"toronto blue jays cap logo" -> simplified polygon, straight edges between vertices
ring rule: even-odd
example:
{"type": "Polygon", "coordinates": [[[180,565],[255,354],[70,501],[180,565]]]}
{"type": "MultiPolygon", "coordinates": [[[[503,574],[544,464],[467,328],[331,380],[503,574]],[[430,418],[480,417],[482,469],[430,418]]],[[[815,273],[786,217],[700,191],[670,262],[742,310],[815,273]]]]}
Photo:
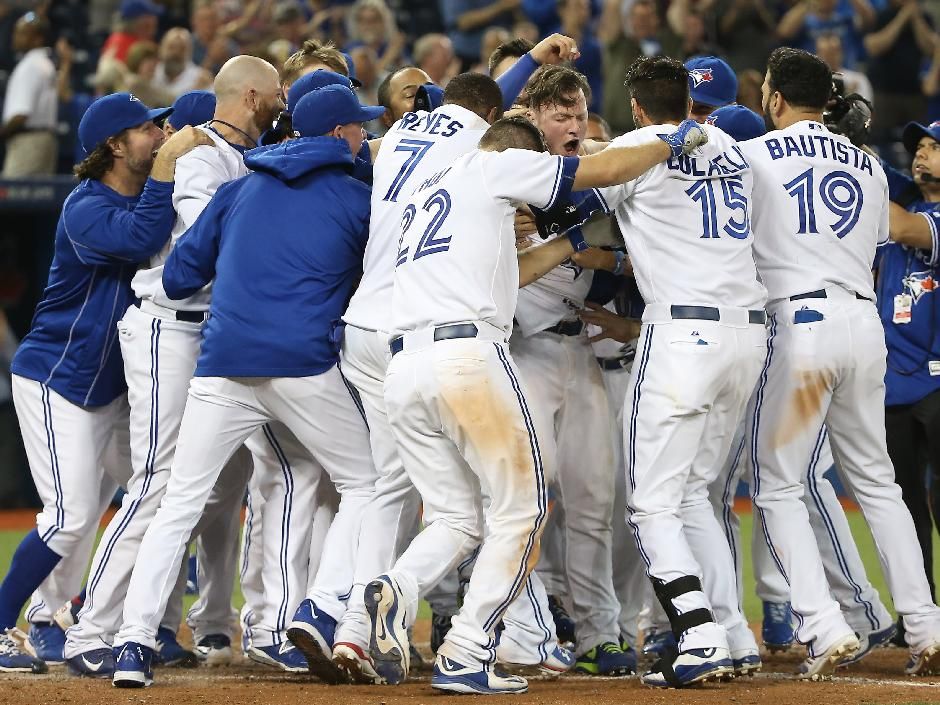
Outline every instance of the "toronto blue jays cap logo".
{"type": "Polygon", "coordinates": [[[709,69],[692,69],[689,73],[695,87],[699,86],[703,83],[711,82],[713,79],[712,69],[708,68],[709,69]]]}
{"type": "Polygon", "coordinates": [[[915,304],[924,294],[936,291],[938,284],[930,271],[923,271],[921,272],[913,272],[904,278],[903,283],[906,288],[909,292],[915,304]]]}

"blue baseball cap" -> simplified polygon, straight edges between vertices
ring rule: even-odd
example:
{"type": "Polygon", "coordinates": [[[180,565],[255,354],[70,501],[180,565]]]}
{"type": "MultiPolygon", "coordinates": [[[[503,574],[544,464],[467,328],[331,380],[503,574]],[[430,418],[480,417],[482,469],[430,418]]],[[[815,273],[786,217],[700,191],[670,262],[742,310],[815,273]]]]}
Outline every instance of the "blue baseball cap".
{"type": "Polygon", "coordinates": [[[936,141],[940,142],[940,121],[935,121],[926,126],[916,122],[911,122],[906,125],[902,134],[902,142],[907,151],[911,154],[915,153],[919,142],[924,136],[928,136],[936,141]]]}
{"type": "Polygon", "coordinates": [[[127,20],[135,19],[142,16],[149,15],[162,16],[164,12],[164,7],[148,0],[123,0],[120,6],[120,15],[122,19],[127,20]]]}
{"type": "Polygon", "coordinates": [[[204,90],[194,90],[182,94],[175,100],[172,107],[173,111],[167,120],[176,131],[188,125],[193,126],[204,124],[213,118],[216,106],[216,97],[212,92],[204,90]]]}
{"type": "Polygon", "coordinates": [[[690,58],[684,65],[689,73],[690,91],[691,97],[694,102],[709,106],[720,107],[735,102],[737,98],[738,81],[736,75],[730,66],[723,60],[714,56],[703,56],[690,58]]]}
{"type": "Polygon", "coordinates": [[[295,81],[288,90],[287,103],[287,113],[293,113],[294,109],[301,98],[313,90],[332,85],[341,85],[352,89],[352,84],[349,78],[333,71],[321,69],[304,75],[295,81]]]}
{"type": "Polygon", "coordinates": [[[349,80],[350,80],[354,88],[359,88],[363,85],[356,76],[356,69],[355,64],[350,54],[345,52],[340,52],[346,61],[349,80]]]}
{"type": "Polygon", "coordinates": [[[744,141],[763,136],[766,132],[766,127],[764,119],[754,111],[742,105],[734,104],[720,107],[706,118],[706,122],[719,128],[737,141],[744,141]]]}
{"type": "Polygon", "coordinates": [[[444,90],[433,83],[425,83],[417,89],[414,99],[414,110],[425,110],[429,112],[434,110],[443,104],[444,90]]]}
{"type": "Polygon", "coordinates": [[[292,128],[303,137],[320,136],[332,131],[336,126],[359,122],[366,122],[379,117],[386,112],[383,106],[362,106],[351,88],[341,85],[330,85],[310,91],[299,100],[292,115],[292,128]]]}
{"type": "Polygon", "coordinates": [[[159,120],[170,115],[173,111],[173,107],[150,109],[131,93],[121,92],[107,95],[96,99],[89,107],[81,118],[78,129],[78,136],[82,147],[86,153],[90,153],[107,139],[118,134],[126,129],[138,126],[149,121],[159,120]]]}

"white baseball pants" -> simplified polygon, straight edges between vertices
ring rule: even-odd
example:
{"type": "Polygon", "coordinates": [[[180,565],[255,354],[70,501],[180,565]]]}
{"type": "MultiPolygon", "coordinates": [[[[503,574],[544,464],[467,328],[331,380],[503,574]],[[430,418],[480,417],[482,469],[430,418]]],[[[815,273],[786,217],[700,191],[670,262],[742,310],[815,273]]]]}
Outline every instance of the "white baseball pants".
{"type": "Polygon", "coordinates": [[[818,654],[852,631],[830,593],[819,550],[804,502],[803,474],[822,443],[824,423],[828,428],[833,457],[870,526],[896,610],[903,616],[909,645],[917,651],[940,638],[940,610],[932,602],[910,513],[902,501],[886,448],[884,418],[884,380],[886,356],[883,327],[873,304],[835,286],[826,290],[827,298],[774,302],[768,309],[772,315],[766,362],[751,404],[748,427],[753,463],[755,504],[762,515],[767,542],[774,560],[790,584],[791,605],[798,620],[797,639],[809,644],[810,654],[818,654]]]}
{"type": "Polygon", "coordinates": [[[478,321],[481,337],[433,342],[433,328],[406,334],[403,351],[392,358],[385,382],[385,405],[404,465],[424,501],[425,528],[396,562],[392,572],[402,587],[409,616],[416,610],[420,578],[432,585],[470,555],[483,538],[483,511],[481,491],[490,499],[485,519],[489,531],[482,542],[461,608],[439,653],[463,663],[486,663],[495,660],[494,630],[500,618],[525,585],[526,578],[538,558],[539,540],[547,509],[545,457],[541,449],[524,387],[500,332],[478,321]]]}
{"type": "Polygon", "coordinates": [[[688,575],[699,577],[707,593],[693,590],[671,600],[679,615],[701,608],[712,610],[715,621],[684,631],[680,641],[681,649],[721,647],[736,649],[754,640],[739,610],[731,551],[708,500],[708,487],[718,475],[727,456],[766,351],[766,332],[763,325],[749,324],[746,309],[721,309],[722,321],[672,320],[668,304],[649,304],[645,310],[639,343],[624,406],[624,431],[630,517],[639,550],[651,578],[666,583],[688,575]]]}

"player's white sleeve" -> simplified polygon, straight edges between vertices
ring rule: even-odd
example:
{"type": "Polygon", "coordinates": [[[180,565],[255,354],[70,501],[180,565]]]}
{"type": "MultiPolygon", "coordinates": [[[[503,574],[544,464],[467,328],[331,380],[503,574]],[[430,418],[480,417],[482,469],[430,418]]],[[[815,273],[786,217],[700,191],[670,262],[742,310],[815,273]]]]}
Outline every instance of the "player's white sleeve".
{"type": "Polygon", "coordinates": [[[522,149],[509,149],[502,152],[480,152],[484,181],[489,192],[494,197],[527,203],[542,209],[547,209],[558,200],[566,197],[570,194],[579,161],[577,157],[563,157],[522,149]]]}
{"type": "MultiPolygon", "coordinates": [[[[889,206],[888,187],[886,181],[882,200],[883,206],[879,221],[879,229],[877,243],[878,246],[885,244],[890,240],[889,225],[889,206]]],[[[934,241],[936,236],[934,231],[934,241]]]]}
{"type": "MultiPolygon", "coordinates": [[[[642,176],[636,179],[625,183],[602,188],[592,189],[597,195],[607,214],[611,213],[635,191],[637,182],[642,176]]],[[[649,139],[647,133],[639,137],[635,131],[615,138],[605,149],[634,146],[647,143],[649,139]]]]}
{"type": "Polygon", "coordinates": [[[192,225],[207,205],[220,185],[230,180],[215,154],[216,150],[215,146],[199,146],[176,161],[174,178],[173,207],[187,230],[192,225]]]}

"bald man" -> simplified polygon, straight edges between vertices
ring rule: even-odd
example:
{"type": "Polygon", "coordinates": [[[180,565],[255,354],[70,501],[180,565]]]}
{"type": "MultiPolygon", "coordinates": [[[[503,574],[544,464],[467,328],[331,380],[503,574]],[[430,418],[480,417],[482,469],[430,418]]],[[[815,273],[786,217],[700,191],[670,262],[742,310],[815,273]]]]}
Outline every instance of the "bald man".
{"type": "Polygon", "coordinates": [[[6,150],[2,173],[3,178],[16,178],[55,173],[57,150],[56,129],[58,103],[56,89],[56,72],[48,42],[48,26],[36,13],[30,12],[19,19],[14,26],[13,48],[16,53],[24,55],[11,73],[6,89],[0,133],[0,141],[5,141],[6,150]]]}
{"type": "MultiPolygon", "coordinates": [[[[256,146],[260,135],[284,107],[277,70],[265,60],[241,55],[226,62],[215,79],[216,107],[212,121],[198,128],[210,137],[213,145],[197,147],[178,163],[172,199],[176,218],[169,241],[135,276],[131,284],[139,301],[128,308],[119,324],[119,337],[128,389],[133,474],[121,507],[103,534],[92,563],[85,604],[78,616],[78,623],[67,631],[65,658],[72,674],[101,678],[113,676],[113,660],[109,646],[121,624],[122,611],[133,566],[137,561],[141,542],[165,492],[188,387],[199,350],[201,333],[209,305],[209,291],[203,290],[184,300],[168,300],[162,285],[163,263],[180,235],[194,222],[220,185],[249,173],[243,162],[243,152],[256,146]]],[[[201,536],[200,601],[188,617],[194,632],[195,655],[181,650],[175,636],[180,623],[183,580],[154,623],[156,655],[165,663],[194,666],[198,657],[216,665],[231,661],[231,589],[237,564],[237,537],[239,509],[251,469],[251,455],[242,449],[229,463],[194,535],[201,536]]],[[[146,604],[148,595],[140,595],[137,602],[146,604]]]]}

